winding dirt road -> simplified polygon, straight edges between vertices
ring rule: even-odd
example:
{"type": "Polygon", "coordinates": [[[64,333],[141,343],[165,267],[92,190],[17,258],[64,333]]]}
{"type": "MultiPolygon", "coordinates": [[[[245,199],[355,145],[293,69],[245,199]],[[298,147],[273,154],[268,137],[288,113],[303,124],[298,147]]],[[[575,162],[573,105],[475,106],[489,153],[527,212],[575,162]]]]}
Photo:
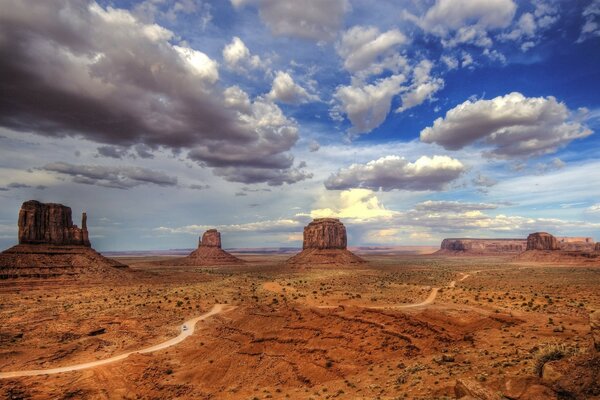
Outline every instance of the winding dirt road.
{"type": "Polygon", "coordinates": [[[116,356],[101,360],[85,363],[49,369],[0,372],[0,378],[11,378],[29,376],[47,375],[82,370],[87,369],[116,362],[124,359],[131,355],[136,353],[143,354],[158,351],[175,345],[181,342],[193,334],[195,330],[195,326],[198,321],[204,320],[214,315],[231,310],[236,307],[220,304],[216,304],[209,312],[184,322],[180,328],[180,334],[176,337],[150,347],[144,348],[140,350],[132,351],[116,356]]]}

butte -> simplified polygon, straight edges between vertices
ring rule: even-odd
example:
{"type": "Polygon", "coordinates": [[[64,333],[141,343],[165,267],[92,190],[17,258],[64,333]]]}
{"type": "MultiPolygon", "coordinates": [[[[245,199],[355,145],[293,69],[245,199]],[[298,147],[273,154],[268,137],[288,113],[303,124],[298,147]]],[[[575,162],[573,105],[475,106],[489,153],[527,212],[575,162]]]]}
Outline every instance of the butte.
{"type": "Polygon", "coordinates": [[[591,238],[581,237],[557,237],[545,232],[537,232],[529,235],[527,239],[527,246],[526,251],[520,254],[517,259],[520,260],[546,262],[563,262],[571,264],[589,263],[600,264],[600,254],[595,249],[595,244],[591,238]]]}
{"type": "Polygon", "coordinates": [[[339,265],[364,263],[365,261],[347,249],[347,236],[345,227],[338,219],[330,218],[320,218],[312,221],[304,228],[303,239],[303,250],[285,262],[292,265],[307,265],[312,264],[319,265],[326,264],[339,265]]]}
{"type": "Polygon", "coordinates": [[[198,248],[191,253],[186,257],[161,262],[161,264],[167,265],[190,266],[226,265],[246,263],[244,261],[234,256],[222,249],[221,234],[215,228],[205,231],[199,240],[198,248]]]}
{"type": "Polygon", "coordinates": [[[103,278],[122,277],[126,274],[122,269],[128,267],[120,262],[104,257],[94,250],[91,245],[87,228],[87,218],[86,213],[82,213],[82,224],[81,228],[73,224],[72,219],[71,209],[61,204],[49,203],[43,203],[33,200],[23,202],[19,213],[18,224],[18,244],[0,253],[0,279],[29,278],[76,278],[86,276],[94,276],[103,278]]]}

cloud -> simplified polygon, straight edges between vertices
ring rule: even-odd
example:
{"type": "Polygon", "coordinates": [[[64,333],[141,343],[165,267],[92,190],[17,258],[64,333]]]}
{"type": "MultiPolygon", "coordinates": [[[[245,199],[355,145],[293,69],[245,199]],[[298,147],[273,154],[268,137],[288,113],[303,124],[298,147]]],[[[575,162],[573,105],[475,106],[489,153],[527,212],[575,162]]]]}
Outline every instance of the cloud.
{"type": "Polygon", "coordinates": [[[600,202],[589,207],[586,211],[590,213],[600,213],[600,202]]]}
{"type": "Polygon", "coordinates": [[[248,4],[258,4],[260,18],[275,36],[289,36],[321,42],[325,42],[333,40],[342,26],[345,14],[350,8],[349,0],[253,0],[231,0],[234,7],[238,8],[248,4]]]}
{"type": "Polygon", "coordinates": [[[422,60],[415,68],[413,72],[413,83],[406,93],[402,94],[402,106],[397,109],[396,112],[402,112],[421,104],[427,99],[431,100],[433,95],[444,87],[444,80],[440,78],[435,78],[431,76],[431,70],[433,66],[432,62],[428,60],[422,60]]]}
{"type": "Polygon", "coordinates": [[[318,100],[317,96],[310,94],[302,87],[295,83],[291,76],[286,72],[278,71],[273,81],[271,90],[266,97],[269,99],[283,103],[296,105],[318,100]]]}
{"type": "Polygon", "coordinates": [[[308,147],[310,152],[317,152],[320,148],[320,143],[314,139],[310,141],[308,147]]]}
{"type": "Polygon", "coordinates": [[[486,203],[472,203],[456,201],[433,201],[429,200],[415,205],[415,210],[426,212],[461,212],[485,210],[489,210],[496,209],[499,205],[486,203]]]}
{"type": "Polygon", "coordinates": [[[460,44],[469,44],[486,48],[492,46],[492,41],[487,32],[508,27],[512,21],[516,11],[517,6],[513,0],[436,0],[435,4],[421,17],[405,13],[405,17],[415,23],[426,32],[441,38],[442,44],[446,47],[454,47],[460,44]]]}
{"type": "Polygon", "coordinates": [[[102,146],[97,148],[98,153],[100,156],[118,159],[120,159],[124,157],[128,154],[128,149],[123,147],[115,146],[102,146]]]}
{"type": "Polygon", "coordinates": [[[388,210],[381,204],[373,191],[366,189],[350,189],[340,193],[338,198],[333,201],[332,208],[313,209],[309,214],[311,218],[320,218],[329,217],[349,219],[360,221],[364,221],[382,218],[388,218],[394,216],[396,212],[388,210]]]}
{"type": "Polygon", "coordinates": [[[369,132],[383,123],[390,111],[392,98],[403,90],[402,84],[406,81],[406,76],[399,74],[375,81],[373,84],[368,84],[358,81],[353,82],[350,86],[338,86],[333,96],[336,103],[335,110],[346,114],[352,125],[349,131],[350,136],[356,136],[360,134],[369,132]]]}
{"type": "Polygon", "coordinates": [[[17,182],[13,182],[3,187],[0,187],[0,191],[8,191],[14,189],[27,189],[34,188],[39,190],[43,190],[47,188],[46,186],[42,185],[37,185],[33,186],[28,184],[17,182]]]}
{"type": "Polygon", "coordinates": [[[395,189],[415,191],[436,190],[441,190],[449,183],[459,178],[466,168],[460,161],[446,156],[421,157],[413,163],[402,157],[394,156],[386,156],[377,160],[371,161],[366,164],[352,164],[349,168],[339,170],[328,178],[325,182],[326,188],[332,190],[355,188],[365,188],[376,190],[390,191],[395,189]]]}
{"type": "Polygon", "coordinates": [[[223,59],[227,68],[237,71],[241,73],[246,73],[251,70],[260,69],[268,69],[268,62],[264,61],[257,55],[252,55],[242,40],[237,36],[232,39],[232,42],[225,46],[222,52],[223,59]]]}
{"type": "Polygon", "coordinates": [[[422,141],[428,143],[436,143],[449,150],[457,150],[478,142],[493,149],[489,152],[492,156],[504,158],[536,156],[555,152],[575,139],[587,137],[593,132],[577,121],[571,120],[569,111],[564,103],[559,103],[553,96],[527,98],[518,91],[489,100],[466,101],[447,112],[445,118],[437,118],[433,125],[422,130],[420,136],[422,141]]]}
{"type": "Polygon", "coordinates": [[[559,10],[557,5],[540,1],[535,4],[535,10],[532,12],[526,12],[522,14],[517,21],[513,24],[508,32],[499,35],[498,38],[505,41],[510,40],[521,44],[521,50],[525,52],[538,43],[542,32],[547,29],[556,22],[559,18],[558,14],[559,10]]]}
{"type": "Polygon", "coordinates": [[[177,178],[169,176],[161,172],[139,167],[125,166],[76,165],[64,162],[49,163],[40,169],[71,176],[73,182],[77,183],[101,186],[110,188],[127,189],[142,185],[151,184],[166,187],[177,185],[177,178]]]}
{"type": "Polygon", "coordinates": [[[580,43],[588,39],[600,36],[600,0],[592,0],[588,6],[584,9],[582,13],[582,17],[585,21],[581,29],[580,35],[577,42],[580,43]]]}
{"type": "Polygon", "coordinates": [[[143,22],[128,11],[109,7],[104,9],[96,3],[85,0],[42,2],[31,0],[1,0],[3,11],[0,16],[0,80],[5,101],[0,101],[0,126],[19,131],[33,132],[50,137],[77,136],[108,146],[133,147],[142,143],[151,149],[163,147],[176,151],[191,150],[194,159],[208,166],[227,167],[231,170],[247,167],[262,168],[269,163],[286,175],[294,160],[288,152],[298,139],[294,123],[281,123],[285,117],[277,107],[258,100],[264,111],[261,122],[224,106],[224,94],[217,83],[219,79],[218,63],[202,52],[184,44],[174,45],[175,34],[155,23],[143,22]],[[239,151],[233,159],[225,152],[213,151],[207,153],[207,149],[228,149],[235,148],[239,151]]]}
{"type": "MultiPolygon", "coordinates": [[[[269,220],[239,224],[221,225],[216,226],[217,229],[222,232],[264,232],[268,233],[293,232],[303,228],[303,223],[294,219],[278,219],[276,220],[269,220]]],[[[215,228],[215,226],[203,225],[186,225],[188,226],[176,227],[162,227],[164,226],[152,229],[157,232],[173,234],[187,234],[198,235],[209,229],[215,228]]]]}
{"type": "Polygon", "coordinates": [[[343,33],[342,37],[336,47],[337,52],[343,60],[344,69],[351,73],[364,76],[381,74],[385,70],[389,70],[398,72],[400,68],[405,67],[407,63],[406,59],[397,53],[396,48],[408,42],[407,37],[397,29],[394,29],[381,33],[377,27],[355,26],[343,33]]]}
{"type": "Polygon", "coordinates": [[[481,174],[478,174],[472,181],[472,183],[476,186],[486,188],[492,187],[498,183],[498,181],[492,178],[485,176],[481,174]]]}

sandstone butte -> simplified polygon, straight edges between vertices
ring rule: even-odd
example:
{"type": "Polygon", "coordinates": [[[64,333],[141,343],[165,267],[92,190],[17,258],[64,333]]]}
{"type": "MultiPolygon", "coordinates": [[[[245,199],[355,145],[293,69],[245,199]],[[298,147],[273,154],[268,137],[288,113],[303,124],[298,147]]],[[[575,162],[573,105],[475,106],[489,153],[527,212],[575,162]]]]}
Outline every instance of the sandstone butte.
{"type": "Polygon", "coordinates": [[[239,264],[246,262],[238,258],[223,250],[222,249],[221,234],[215,229],[209,229],[200,237],[198,248],[188,255],[189,256],[172,260],[162,261],[161,264],[168,265],[195,266],[220,265],[239,264]]]}
{"type": "Polygon", "coordinates": [[[580,237],[557,237],[545,232],[537,232],[529,235],[527,239],[527,250],[518,256],[518,260],[538,261],[542,262],[589,263],[600,263],[600,255],[595,250],[595,246],[592,238],[580,237]]]}
{"type": "Polygon", "coordinates": [[[0,253],[0,278],[37,278],[60,277],[77,277],[85,275],[99,275],[105,277],[123,275],[118,269],[127,267],[119,262],[106,258],[91,248],[87,226],[87,215],[83,212],[81,228],[73,224],[71,209],[61,204],[51,203],[43,203],[33,200],[22,203],[18,219],[18,244],[0,253]]]}
{"type": "Polygon", "coordinates": [[[315,264],[352,264],[363,263],[366,261],[347,250],[347,236],[345,227],[338,219],[330,218],[320,218],[312,221],[304,228],[303,237],[303,251],[287,260],[287,264],[298,264],[302,265],[315,264]]]}
{"type": "Polygon", "coordinates": [[[489,254],[510,254],[519,253],[525,250],[528,242],[524,239],[487,239],[465,238],[447,238],[442,241],[440,250],[435,254],[472,254],[476,255],[489,254]]]}

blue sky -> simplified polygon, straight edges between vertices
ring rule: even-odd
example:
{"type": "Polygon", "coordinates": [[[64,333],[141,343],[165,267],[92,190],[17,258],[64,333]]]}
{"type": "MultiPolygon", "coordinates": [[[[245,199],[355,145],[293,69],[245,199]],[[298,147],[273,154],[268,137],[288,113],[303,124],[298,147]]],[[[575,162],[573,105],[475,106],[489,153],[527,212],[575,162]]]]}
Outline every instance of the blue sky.
{"type": "Polygon", "coordinates": [[[339,216],[348,228],[350,245],[432,245],[450,236],[519,237],[542,229],[560,236],[591,236],[600,241],[600,95],[600,1],[439,0],[423,1],[304,0],[288,1],[258,0],[34,1],[0,0],[0,77],[3,94],[0,105],[0,243],[4,248],[16,243],[16,218],[21,202],[31,199],[62,203],[88,213],[93,246],[101,250],[193,248],[200,233],[211,227],[221,229],[225,247],[300,246],[302,228],[312,217],[339,216]]]}

